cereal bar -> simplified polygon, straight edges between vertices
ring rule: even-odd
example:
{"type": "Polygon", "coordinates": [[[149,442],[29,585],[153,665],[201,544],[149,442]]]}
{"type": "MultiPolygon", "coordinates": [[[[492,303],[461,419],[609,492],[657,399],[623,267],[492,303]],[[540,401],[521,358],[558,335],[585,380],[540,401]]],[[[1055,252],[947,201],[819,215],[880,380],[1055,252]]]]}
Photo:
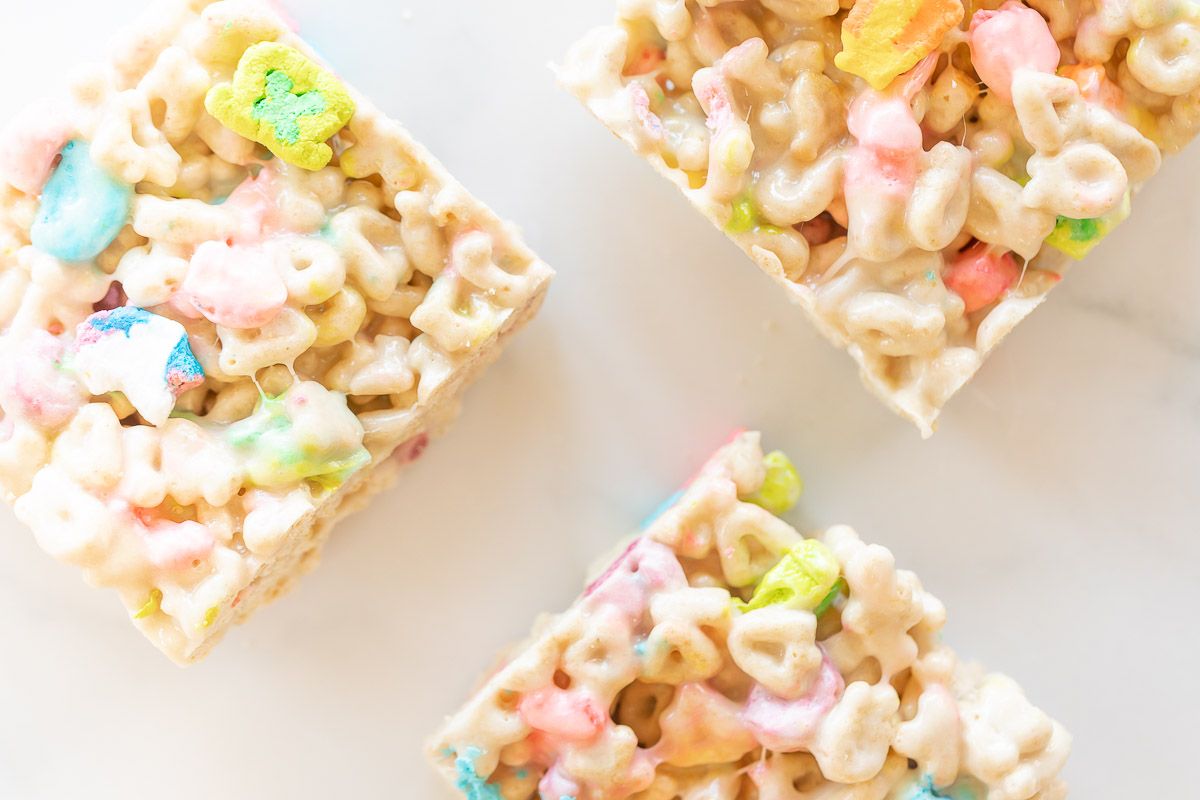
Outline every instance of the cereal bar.
{"type": "Polygon", "coordinates": [[[429,755],[446,780],[471,800],[979,800],[1062,800],[1067,794],[1060,773],[1071,747],[1066,729],[1029,703],[1015,681],[963,662],[939,639],[946,611],[911,572],[898,569],[890,552],[841,525],[807,539],[779,517],[800,496],[800,480],[784,454],[763,455],[758,434],[744,433],[716,454],[685,489],[590,585],[569,611],[541,622],[533,637],[496,671],[430,743],[429,755]]]}
{"type": "Polygon", "coordinates": [[[868,387],[928,436],[947,400],[969,380],[996,345],[1047,296],[1074,260],[1081,258],[1130,213],[1130,196],[1160,168],[1162,154],[1177,151],[1200,130],[1200,5],[1161,0],[712,0],[619,0],[617,24],[593,31],[570,51],[559,78],[608,127],[682,190],[701,212],[724,231],[807,312],[821,331],[854,358],[868,387]]]}
{"type": "Polygon", "coordinates": [[[172,659],[185,664],[203,657],[233,622],[240,622],[314,565],[320,547],[335,519],[359,506],[454,416],[461,391],[535,312],[553,275],[509,226],[465,192],[424,149],[324,65],[266,0],[164,0],[117,43],[111,62],[82,71],[68,93],[30,108],[11,123],[0,142],[0,490],[48,553],[81,569],[89,583],[115,589],[137,626],[172,659]]]}

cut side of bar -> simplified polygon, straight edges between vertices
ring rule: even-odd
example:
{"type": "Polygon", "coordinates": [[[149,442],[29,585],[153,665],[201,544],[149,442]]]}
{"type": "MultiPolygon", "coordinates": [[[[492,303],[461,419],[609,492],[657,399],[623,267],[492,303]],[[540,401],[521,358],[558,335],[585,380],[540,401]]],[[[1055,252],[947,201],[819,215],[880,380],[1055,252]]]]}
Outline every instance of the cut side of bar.
{"type": "Polygon", "coordinates": [[[573,47],[559,71],[560,81],[603,123],[674,184],[802,307],[824,335],[855,358],[866,386],[929,437],[946,402],[970,379],[1001,340],[1041,302],[1069,269],[1130,213],[1130,198],[1160,167],[1162,154],[1181,149],[1200,128],[1200,16],[1193,7],[1115,2],[1079,8],[1041,0],[964,5],[958,0],[804,0],[621,0],[616,25],[595,30],[573,47]]]}
{"type": "Polygon", "coordinates": [[[542,619],[530,640],[515,650],[429,743],[429,757],[448,782],[471,800],[814,800],[821,798],[853,800],[1062,800],[1067,794],[1060,773],[1070,752],[1070,736],[1061,725],[1030,704],[1014,680],[961,661],[940,639],[946,611],[911,572],[896,568],[892,553],[840,525],[807,539],[780,517],[800,496],[801,482],[786,456],[777,452],[764,456],[757,433],[743,433],[718,452],[668,507],[631,540],[566,613],[542,619]]]}
{"type": "Polygon", "coordinates": [[[320,547],[337,518],[362,506],[454,419],[462,392],[538,309],[553,274],[509,226],[464,190],[427,151],[326,67],[267,0],[168,0],[120,37],[111,62],[84,70],[67,95],[46,100],[12,121],[0,142],[0,488],[47,552],[82,569],[89,583],[117,590],[136,625],[172,659],[185,664],[203,657],[230,627],[282,592],[316,563],[320,547]]]}

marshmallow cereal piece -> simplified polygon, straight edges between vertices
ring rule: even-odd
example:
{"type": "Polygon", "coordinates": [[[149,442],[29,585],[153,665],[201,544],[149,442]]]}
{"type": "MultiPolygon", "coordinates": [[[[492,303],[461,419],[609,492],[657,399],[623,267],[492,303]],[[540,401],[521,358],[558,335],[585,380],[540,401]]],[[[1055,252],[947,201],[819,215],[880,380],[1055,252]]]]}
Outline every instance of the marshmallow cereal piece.
{"type": "Polygon", "coordinates": [[[328,71],[291,47],[273,42],[262,42],[247,49],[239,63],[232,84],[221,84],[211,90],[206,99],[206,107],[211,115],[239,134],[262,144],[277,156],[290,163],[312,171],[325,167],[332,159],[333,149],[325,142],[346,126],[355,113],[355,102],[343,85],[328,71]]]}
{"type": "Polygon", "coordinates": [[[230,427],[227,433],[228,441],[244,460],[247,479],[252,485],[265,488],[277,488],[310,480],[327,489],[334,489],[370,462],[370,455],[362,445],[364,432],[360,422],[349,410],[342,395],[328,390],[316,382],[302,382],[278,397],[262,397],[253,415],[230,427]]]}
{"type": "Polygon", "coordinates": [[[61,150],[61,161],[43,188],[39,210],[30,234],[33,245],[42,251],[67,262],[81,262],[93,260],[110,245],[129,220],[132,204],[133,188],[108,174],[92,159],[89,143],[74,139],[61,150]]]}
{"type": "Polygon", "coordinates": [[[898,255],[891,241],[881,240],[876,244],[858,234],[869,228],[873,219],[888,215],[907,204],[916,187],[924,152],[922,130],[914,115],[911,101],[931,75],[935,58],[931,56],[920,62],[900,85],[886,92],[867,90],[857,97],[848,110],[847,127],[858,143],[846,154],[844,170],[844,194],[853,251],[873,260],[884,260],[898,255]]]}
{"type": "Polygon", "coordinates": [[[286,213],[277,205],[282,187],[277,168],[269,165],[259,171],[256,176],[248,177],[236,187],[222,206],[235,214],[240,224],[239,228],[232,237],[234,244],[256,244],[290,230],[285,221],[286,213]]]}
{"type": "Polygon", "coordinates": [[[73,373],[65,367],[66,349],[62,341],[45,331],[37,330],[24,337],[10,335],[0,339],[0,407],[5,414],[24,421],[44,430],[56,430],[66,425],[87,400],[86,392],[73,373]]]}
{"type": "Polygon", "coordinates": [[[750,601],[745,604],[745,610],[750,611],[776,605],[810,611],[820,606],[834,588],[840,575],[840,567],[834,554],[826,545],[814,539],[807,539],[792,547],[762,579],[756,587],[750,601]]]}
{"type": "Polygon", "coordinates": [[[76,335],[76,348],[71,364],[89,391],[95,395],[121,391],[148,424],[161,426],[169,419],[179,395],[204,383],[205,372],[191,350],[186,330],[177,322],[136,307],[122,307],[109,311],[96,312],[79,325],[76,335]]]}
{"type": "Polygon", "coordinates": [[[542,731],[550,735],[576,741],[590,741],[603,729],[605,713],[594,700],[585,693],[575,692],[552,686],[528,695],[522,699],[519,708],[522,717],[531,728],[542,731]]]}
{"type": "Polygon", "coordinates": [[[763,746],[774,752],[797,752],[810,749],[825,719],[833,708],[845,687],[844,678],[826,657],[820,668],[818,676],[806,694],[796,699],[785,699],[777,696],[760,684],[754,687],[747,702],[744,716],[754,735],[763,746]]]}
{"type": "Polygon", "coordinates": [[[1053,232],[1046,238],[1046,243],[1076,260],[1082,259],[1105,237],[1118,225],[1130,216],[1131,210],[1131,199],[1128,191],[1118,207],[1099,218],[1076,219],[1060,216],[1053,232]]]}
{"type": "Polygon", "coordinates": [[[838,68],[861,77],[877,90],[883,90],[896,78],[909,70],[939,46],[948,32],[956,27],[963,18],[964,10],[960,0],[860,0],[853,5],[842,27],[841,33],[843,49],[834,59],[838,68]]]}
{"type": "Polygon", "coordinates": [[[1058,67],[1062,54],[1044,18],[1035,10],[1015,0],[1009,0],[997,10],[980,10],[972,17],[969,34],[971,57],[977,73],[992,93],[1006,102],[1012,102],[1012,81],[1017,72],[1026,69],[1053,74],[1058,67]]]}
{"type": "Polygon", "coordinates": [[[949,267],[943,277],[946,286],[962,298],[967,313],[973,313],[998,301],[1019,279],[1021,270],[1011,253],[1000,253],[982,241],[961,253],[949,267]]]}
{"type": "Polygon", "coordinates": [[[263,327],[272,321],[287,302],[288,290],[271,254],[262,248],[233,245],[220,241],[208,241],[197,248],[176,301],[200,314],[215,324],[234,329],[250,329],[263,327]]]}
{"type": "Polygon", "coordinates": [[[766,473],[762,486],[758,492],[747,498],[751,502],[761,506],[777,516],[785,513],[795,506],[803,491],[803,482],[799,474],[787,455],[778,450],[767,455],[763,461],[766,473]]]}
{"type": "Polygon", "coordinates": [[[165,571],[180,571],[188,569],[196,562],[206,560],[213,550],[216,544],[213,534],[207,527],[191,520],[177,522],[169,520],[160,520],[143,529],[144,539],[151,563],[165,571]]]}
{"type": "Polygon", "coordinates": [[[455,765],[457,772],[455,787],[461,791],[468,800],[505,800],[498,787],[488,784],[486,780],[478,774],[476,764],[479,758],[485,754],[478,748],[467,748],[461,755],[457,755],[455,759],[455,765]]]}

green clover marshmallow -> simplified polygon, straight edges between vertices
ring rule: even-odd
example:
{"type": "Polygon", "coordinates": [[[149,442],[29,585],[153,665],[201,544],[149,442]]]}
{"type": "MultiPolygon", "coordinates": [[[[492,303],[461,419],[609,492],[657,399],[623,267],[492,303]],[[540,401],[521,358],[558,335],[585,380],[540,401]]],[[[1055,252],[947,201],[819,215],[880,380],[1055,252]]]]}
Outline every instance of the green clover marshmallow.
{"type": "Polygon", "coordinates": [[[800,610],[811,611],[821,606],[835,588],[840,576],[840,565],[834,553],[824,544],[814,539],[807,539],[792,547],[774,567],[764,576],[755,589],[749,602],[740,605],[744,611],[752,611],[774,605],[800,610]]]}
{"type": "Polygon", "coordinates": [[[355,103],[346,88],[329,72],[293,48],[273,42],[262,42],[247,49],[240,60],[232,82],[218,85],[208,93],[205,105],[210,114],[236,133],[260,143],[284,161],[311,171],[321,170],[331,162],[333,150],[326,142],[346,126],[355,113],[355,103]]]}

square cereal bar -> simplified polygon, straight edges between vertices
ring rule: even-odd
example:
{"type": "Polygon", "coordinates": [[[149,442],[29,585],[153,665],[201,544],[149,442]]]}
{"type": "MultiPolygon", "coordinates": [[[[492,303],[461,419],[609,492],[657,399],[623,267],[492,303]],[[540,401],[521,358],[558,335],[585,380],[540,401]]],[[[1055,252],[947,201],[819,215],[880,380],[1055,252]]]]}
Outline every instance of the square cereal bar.
{"type": "Polygon", "coordinates": [[[337,518],[359,507],[455,416],[460,394],[538,308],[553,274],[507,225],[465,191],[407,132],[334,76],[265,0],[172,0],[160,3],[118,43],[111,63],[86,70],[67,95],[31,107],[7,128],[0,151],[0,489],[51,556],[80,567],[89,583],[116,589],[137,626],[172,659],[186,664],[204,656],[229,627],[281,593],[314,564],[323,541],[337,518]]]}
{"type": "Polygon", "coordinates": [[[1059,776],[1071,746],[1066,730],[1028,702],[1015,681],[962,662],[939,638],[946,611],[911,572],[897,569],[888,549],[864,543],[852,529],[840,525],[807,540],[777,515],[788,510],[801,493],[800,479],[783,453],[762,454],[758,434],[741,434],[714,457],[678,496],[587,589],[569,611],[541,622],[531,639],[494,673],[430,743],[429,755],[440,772],[470,800],[835,800],[1063,800],[1067,788],[1059,776]]]}
{"type": "Polygon", "coordinates": [[[931,436],[942,407],[976,372],[989,352],[1046,297],[1074,259],[1081,258],[1130,212],[1130,196],[1160,168],[1161,153],[1179,150],[1200,128],[1200,7],[1191,2],[989,0],[619,0],[617,23],[588,34],[567,56],[559,78],[607,126],[677,186],[801,306],[826,336],[856,359],[865,383],[893,409],[931,436]]]}

